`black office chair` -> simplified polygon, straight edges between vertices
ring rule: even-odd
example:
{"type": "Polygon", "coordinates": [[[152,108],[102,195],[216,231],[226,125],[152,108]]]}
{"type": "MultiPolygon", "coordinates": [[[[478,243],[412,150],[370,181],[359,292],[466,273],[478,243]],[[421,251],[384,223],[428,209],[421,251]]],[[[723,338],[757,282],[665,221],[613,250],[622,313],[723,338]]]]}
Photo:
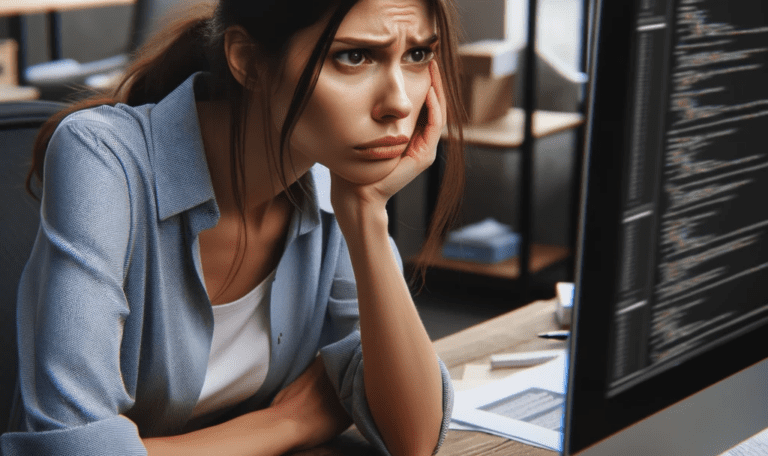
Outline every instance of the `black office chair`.
{"type": "MultiPolygon", "coordinates": [[[[0,433],[16,423],[11,419],[17,385],[16,300],[18,283],[24,266],[30,253],[39,226],[39,203],[26,192],[25,181],[30,161],[32,145],[39,128],[45,120],[64,107],[61,103],[40,101],[0,103],[0,433]]],[[[13,413],[14,419],[18,419],[18,413],[13,413]]]]}

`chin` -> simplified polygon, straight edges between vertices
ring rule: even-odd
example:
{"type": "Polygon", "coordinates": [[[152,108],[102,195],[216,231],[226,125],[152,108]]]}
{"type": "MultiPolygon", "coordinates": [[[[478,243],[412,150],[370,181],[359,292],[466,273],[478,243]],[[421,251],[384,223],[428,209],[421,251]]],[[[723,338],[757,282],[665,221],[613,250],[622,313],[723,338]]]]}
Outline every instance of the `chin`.
{"type": "Polygon", "coordinates": [[[375,183],[382,180],[394,170],[399,162],[399,158],[387,160],[366,162],[336,170],[329,166],[331,172],[356,185],[366,185],[375,183]]]}

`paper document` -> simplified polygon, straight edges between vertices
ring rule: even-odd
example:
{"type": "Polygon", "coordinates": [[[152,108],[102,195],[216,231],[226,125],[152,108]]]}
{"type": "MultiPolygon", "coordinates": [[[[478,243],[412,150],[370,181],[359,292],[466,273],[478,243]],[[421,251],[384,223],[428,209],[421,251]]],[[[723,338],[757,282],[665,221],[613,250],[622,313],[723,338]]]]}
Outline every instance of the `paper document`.
{"type": "Polygon", "coordinates": [[[522,442],[531,445],[560,452],[562,445],[562,431],[565,401],[567,356],[564,349],[562,355],[547,363],[520,371],[501,379],[487,382],[480,386],[464,390],[457,389],[450,429],[480,431],[522,442]]]}
{"type": "Polygon", "coordinates": [[[747,440],[725,452],[720,456],[763,456],[768,455],[768,429],[765,429],[747,440]]]}

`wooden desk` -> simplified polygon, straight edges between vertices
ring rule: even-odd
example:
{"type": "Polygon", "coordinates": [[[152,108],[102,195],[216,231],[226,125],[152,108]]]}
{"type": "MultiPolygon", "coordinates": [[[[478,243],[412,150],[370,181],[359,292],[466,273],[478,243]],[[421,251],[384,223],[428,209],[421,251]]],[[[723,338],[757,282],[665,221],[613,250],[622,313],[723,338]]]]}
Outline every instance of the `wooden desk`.
{"type": "MultiPolygon", "coordinates": [[[[536,302],[441,339],[434,343],[436,351],[448,368],[452,378],[461,378],[465,364],[488,362],[490,355],[502,352],[506,353],[565,348],[567,342],[545,340],[537,337],[537,333],[558,329],[554,314],[556,305],[554,300],[536,302]]],[[[556,456],[557,452],[542,449],[480,432],[450,430],[438,456],[556,456]]]]}
{"type": "MultiPolygon", "coordinates": [[[[434,342],[435,349],[448,368],[452,378],[461,378],[465,364],[487,362],[491,354],[502,352],[518,352],[562,348],[566,347],[566,342],[545,340],[537,337],[537,333],[559,329],[554,317],[555,300],[536,302],[446,337],[434,342]]],[[[480,432],[450,430],[437,456],[556,456],[557,452],[542,449],[480,432]]],[[[329,443],[313,449],[295,453],[294,456],[378,456],[371,445],[367,443],[354,426],[329,443]]]]}

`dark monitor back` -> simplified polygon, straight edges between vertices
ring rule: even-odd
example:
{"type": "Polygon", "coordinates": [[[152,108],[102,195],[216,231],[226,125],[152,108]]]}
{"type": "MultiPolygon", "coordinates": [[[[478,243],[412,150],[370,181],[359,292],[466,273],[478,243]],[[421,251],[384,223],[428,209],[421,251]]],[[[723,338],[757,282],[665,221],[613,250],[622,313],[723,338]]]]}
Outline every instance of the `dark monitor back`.
{"type": "Polygon", "coordinates": [[[768,343],[768,203],[768,151],[764,145],[768,124],[768,8],[759,0],[728,2],[716,0],[635,0],[631,1],[598,1],[594,4],[592,61],[577,273],[576,300],[564,449],[576,455],[599,442],[618,438],[641,423],[656,421],[662,428],[641,430],[633,441],[638,454],[719,454],[733,443],[768,426],[768,343]],[[758,383],[742,378],[738,392],[720,380],[738,381],[733,375],[751,366],[758,383]]]}

